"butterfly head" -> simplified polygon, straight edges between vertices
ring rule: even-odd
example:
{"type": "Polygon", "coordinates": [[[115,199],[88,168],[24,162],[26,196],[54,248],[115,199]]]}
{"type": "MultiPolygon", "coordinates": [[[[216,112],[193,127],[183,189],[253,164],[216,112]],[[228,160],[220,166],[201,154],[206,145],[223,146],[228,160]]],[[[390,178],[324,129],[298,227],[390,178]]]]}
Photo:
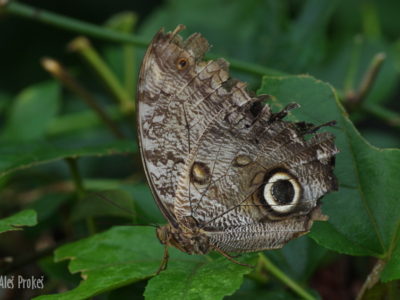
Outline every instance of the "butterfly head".
{"type": "Polygon", "coordinates": [[[160,243],[164,245],[167,244],[170,239],[170,225],[168,224],[163,226],[158,226],[156,229],[156,233],[158,240],[159,238],[160,243]]]}
{"type": "Polygon", "coordinates": [[[172,246],[184,252],[191,254],[204,254],[208,253],[211,249],[209,243],[209,237],[201,231],[194,232],[183,227],[174,228],[171,224],[168,224],[157,228],[156,233],[158,238],[163,245],[172,246]]]}

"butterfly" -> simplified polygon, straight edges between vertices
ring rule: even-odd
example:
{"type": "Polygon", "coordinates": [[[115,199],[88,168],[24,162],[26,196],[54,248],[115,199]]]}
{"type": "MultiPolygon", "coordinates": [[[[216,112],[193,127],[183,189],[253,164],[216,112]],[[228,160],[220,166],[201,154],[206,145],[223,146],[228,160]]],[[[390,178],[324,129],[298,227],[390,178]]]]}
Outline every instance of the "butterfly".
{"type": "Polygon", "coordinates": [[[166,33],[162,29],[157,33],[148,47],[141,66],[137,95],[137,112],[139,145],[146,175],[156,202],[169,224],[157,228],[157,235],[161,243],[165,245],[164,259],[161,269],[166,268],[169,245],[189,254],[204,254],[215,250],[240,265],[229,253],[241,253],[280,248],[290,240],[308,232],[314,220],[327,219],[321,214],[319,201],[326,193],[337,189],[337,182],[333,172],[337,150],[334,141],[334,136],[329,132],[316,133],[320,127],[331,124],[316,126],[302,122],[289,122],[283,120],[290,110],[299,107],[293,102],[279,112],[273,113],[266,102],[268,95],[250,96],[246,89],[246,84],[229,76],[228,63],[223,59],[205,61],[203,57],[210,45],[200,33],[195,33],[185,40],[178,34],[185,26],[179,25],[174,31],[166,33]],[[305,140],[305,135],[313,136],[305,140]]]}

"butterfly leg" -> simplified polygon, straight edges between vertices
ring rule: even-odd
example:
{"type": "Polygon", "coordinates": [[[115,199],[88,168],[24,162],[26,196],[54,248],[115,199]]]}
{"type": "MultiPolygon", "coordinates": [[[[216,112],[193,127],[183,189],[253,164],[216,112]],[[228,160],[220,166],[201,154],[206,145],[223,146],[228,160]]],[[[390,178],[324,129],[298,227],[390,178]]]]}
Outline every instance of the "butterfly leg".
{"type": "Polygon", "coordinates": [[[156,273],[157,276],[159,273],[167,268],[169,258],[168,245],[165,245],[164,250],[163,260],[162,261],[159,268],[156,273]]]}
{"type": "Polygon", "coordinates": [[[214,248],[216,251],[225,257],[229,260],[234,263],[242,266],[251,268],[255,268],[255,266],[243,263],[240,262],[234,259],[234,257],[233,257],[228,254],[217,248],[214,248]]]}

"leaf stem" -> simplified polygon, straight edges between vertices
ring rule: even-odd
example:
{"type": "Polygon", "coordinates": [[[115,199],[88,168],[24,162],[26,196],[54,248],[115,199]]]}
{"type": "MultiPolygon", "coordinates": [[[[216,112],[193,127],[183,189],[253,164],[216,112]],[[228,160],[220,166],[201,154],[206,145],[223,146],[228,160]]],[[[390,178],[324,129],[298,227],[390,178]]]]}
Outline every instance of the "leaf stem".
{"type": "MultiPolygon", "coordinates": [[[[77,195],[77,197],[79,201],[83,201],[86,193],[85,190],[83,183],[82,177],[81,177],[78,169],[77,160],[74,158],[67,158],[65,159],[69,167],[75,187],[77,195]]],[[[91,235],[95,233],[96,231],[95,225],[94,221],[92,217],[86,217],[86,224],[88,231],[91,235]]]]}
{"type": "Polygon", "coordinates": [[[378,260],[374,266],[372,270],[365,281],[358,294],[357,295],[356,300],[361,300],[368,289],[372,288],[374,285],[378,283],[380,276],[380,275],[386,264],[386,261],[382,260],[378,260]]]}
{"type": "MultiPolygon", "coordinates": [[[[281,76],[288,75],[287,73],[274,69],[265,67],[260,65],[247,62],[231,58],[226,58],[226,60],[230,62],[229,63],[231,68],[242,72],[260,76],[268,75],[275,76],[281,76]]],[[[211,54],[207,54],[206,57],[208,59],[215,59],[221,57],[221,55],[211,54]]]]}
{"type": "Polygon", "coordinates": [[[259,260],[262,264],[266,270],[267,270],[296,293],[296,294],[300,296],[304,299],[311,300],[315,300],[315,298],[296,282],[290,278],[273,264],[263,253],[259,253],[259,260]]]}
{"type": "Polygon", "coordinates": [[[69,49],[79,54],[83,58],[85,62],[89,64],[96,73],[101,80],[106,86],[113,96],[120,104],[122,112],[129,112],[134,111],[134,103],[124,88],[115,75],[110,69],[98,53],[92,46],[87,38],[80,36],[72,41],[69,45],[69,49]]]}
{"type": "MultiPolygon", "coordinates": [[[[134,99],[136,88],[136,76],[137,72],[136,65],[136,60],[135,45],[126,43],[122,45],[122,55],[123,59],[122,61],[123,65],[124,77],[123,84],[127,93],[131,99],[134,99]]],[[[108,28],[124,33],[133,34],[138,18],[136,14],[128,11],[116,14],[109,19],[106,24],[108,28]]]]}
{"type": "Polygon", "coordinates": [[[386,58],[386,54],[382,52],[375,54],[372,60],[359,85],[357,92],[354,93],[352,90],[348,91],[345,96],[345,103],[347,108],[351,110],[355,110],[356,108],[361,107],[369,92],[372,88],[376,78],[382,65],[386,58]]]}
{"type": "Polygon", "coordinates": [[[363,31],[367,38],[372,39],[378,40],[382,35],[381,32],[381,26],[378,13],[378,9],[373,1],[365,1],[361,6],[361,11],[362,23],[363,31]]]}
{"type": "Polygon", "coordinates": [[[69,167],[73,180],[77,194],[79,199],[81,199],[84,197],[85,193],[85,192],[82,179],[79,173],[77,165],[77,162],[75,158],[66,158],[67,163],[69,167]]]}
{"type": "Polygon", "coordinates": [[[364,76],[360,84],[358,93],[360,99],[365,99],[368,93],[371,89],[380,69],[381,69],[382,65],[386,58],[386,54],[382,52],[376,54],[373,58],[367,71],[364,75],[364,76]]]}
{"type": "MultiPolygon", "coordinates": [[[[136,75],[137,75],[136,68],[136,60],[135,49],[133,45],[124,45],[122,50],[123,50],[124,73],[124,83],[125,89],[131,99],[135,99],[136,84],[137,80],[136,75]]],[[[132,102],[135,104],[135,101],[132,102]]]]}
{"type": "Polygon", "coordinates": [[[71,31],[105,40],[117,42],[131,43],[136,45],[145,46],[148,44],[147,39],[128,34],[122,33],[99,26],[67,17],[41,9],[17,2],[18,1],[1,0],[0,5],[0,11],[4,11],[11,14],[37,21],[70,31],[71,31]]]}
{"type": "Polygon", "coordinates": [[[362,36],[358,34],[354,37],[353,42],[350,61],[348,65],[346,76],[345,75],[344,90],[345,94],[349,94],[354,93],[354,81],[356,77],[358,68],[359,68],[360,54],[361,48],[363,41],[363,40],[362,36]]]}
{"type": "Polygon", "coordinates": [[[364,104],[361,109],[365,112],[385,122],[387,125],[400,129],[400,114],[394,111],[392,111],[380,105],[374,104],[364,104]]]}
{"type": "MultiPolygon", "coordinates": [[[[81,35],[85,35],[113,42],[132,44],[141,47],[146,47],[149,43],[148,39],[130,34],[127,34],[105,28],[54,13],[45,10],[32,7],[28,5],[19,3],[15,1],[4,0],[0,0],[0,12],[2,11],[25,18],[40,22],[70,31],[79,33],[81,35]]],[[[225,59],[230,62],[231,68],[240,71],[260,76],[265,75],[285,75],[284,72],[235,59],[229,58],[225,59]]],[[[211,54],[206,57],[210,58],[221,57],[217,55],[211,54]]]]}
{"type": "Polygon", "coordinates": [[[89,106],[109,128],[114,135],[118,138],[123,139],[124,135],[113,121],[97,102],[91,94],[77,82],[63,66],[59,63],[53,59],[49,58],[43,58],[41,62],[43,67],[56,78],[59,80],[72,91],[76,93],[89,106]]]}

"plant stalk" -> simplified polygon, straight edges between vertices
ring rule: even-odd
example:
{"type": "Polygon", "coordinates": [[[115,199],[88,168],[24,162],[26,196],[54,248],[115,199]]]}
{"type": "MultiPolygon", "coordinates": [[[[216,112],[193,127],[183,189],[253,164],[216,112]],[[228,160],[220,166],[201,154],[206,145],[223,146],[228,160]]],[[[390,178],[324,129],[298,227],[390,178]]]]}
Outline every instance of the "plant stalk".
{"type": "Polygon", "coordinates": [[[279,280],[290,288],[291,290],[304,299],[311,300],[317,300],[296,282],[290,278],[272,263],[270,259],[266,257],[263,253],[259,253],[259,260],[265,269],[271,273],[273,275],[279,280]]]}
{"type": "MultiPolygon", "coordinates": [[[[83,181],[78,169],[77,160],[74,158],[67,158],[65,159],[69,167],[75,187],[77,195],[77,197],[79,201],[83,201],[86,193],[84,188],[83,181]]],[[[89,234],[92,235],[96,233],[96,230],[94,221],[92,217],[86,217],[86,224],[89,234]]]]}
{"type": "Polygon", "coordinates": [[[108,127],[115,136],[120,139],[124,139],[124,134],[119,129],[112,119],[108,115],[97,102],[92,95],[75,80],[72,76],[61,64],[54,60],[50,58],[43,58],[41,62],[43,67],[56,78],[71,90],[83,99],[88,106],[96,112],[99,117],[108,127]]]}
{"type": "Polygon", "coordinates": [[[129,112],[134,111],[134,103],[128,94],[115,75],[110,69],[98,53],[92,46],[87,38],[80,36],[72,41],[69,45],[69,49],[79,54],[83,58],[86,63],[88,63],[111,93],[114,99],[116,99],[121,106],[121,110],[124,112],[129,112]]]}
{"type": "Polygon", "coordinates": [[[368,276],[356,297],[356,300],[361,300],[368,289],[370,289],[376,284],[379,282],[380,275],[386,264],[386,261],[382,260],[378,260],[377,262],[368,276]]]}

